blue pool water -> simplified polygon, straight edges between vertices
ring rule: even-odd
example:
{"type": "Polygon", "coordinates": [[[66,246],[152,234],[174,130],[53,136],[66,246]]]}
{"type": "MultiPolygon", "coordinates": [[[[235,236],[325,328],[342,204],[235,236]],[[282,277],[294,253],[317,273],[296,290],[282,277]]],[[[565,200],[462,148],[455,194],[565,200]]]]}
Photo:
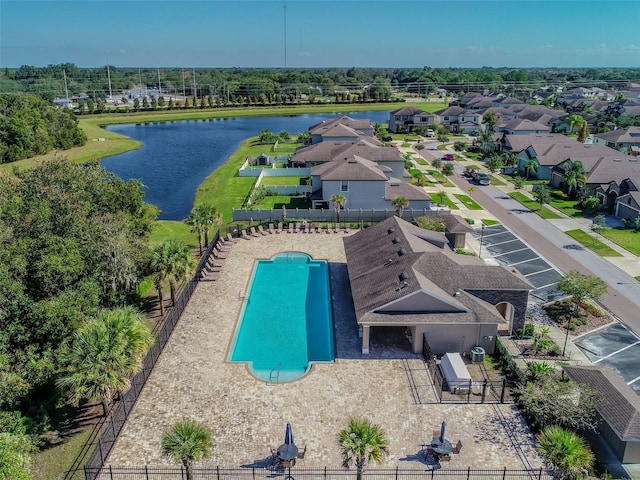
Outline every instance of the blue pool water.
{"type": "Polygon", "coordinates": [[[327,261],[312,260],[308,255],[297,253],[284,253],[267,260],[261,260],[256,263],[250,287],[241,316],[230,358],[234,362],[248,362],[254,375],[266,381],[291,381],[305,375],[313,362],[326,362],[335,360],[328,271],[327,261]]]}

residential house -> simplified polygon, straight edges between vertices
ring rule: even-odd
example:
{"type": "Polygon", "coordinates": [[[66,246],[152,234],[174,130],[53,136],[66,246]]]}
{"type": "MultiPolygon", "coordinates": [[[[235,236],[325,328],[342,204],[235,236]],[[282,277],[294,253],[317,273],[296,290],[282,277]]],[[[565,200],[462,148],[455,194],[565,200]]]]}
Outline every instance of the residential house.
{"type": "Polygon", "coordinates": [[[437,122],[437,116],[432,113],[428,113],[418,108],[409,106],[390,112],[390,116],[388,125],[390,132],[409,132],[418,127],[426,128],[437,122]]]}
{"type": "Polygon", "coordinates": [[[478,131],[482,128],[482,113],[476,112],[468,111],[461,107],[457,106],[452,106],[435,113],[437,114],[441,124],[446,127],[452,132],[459,133],[474,133],[478,131]]]}
{"type": "Polygon", "coordinates": [[[545,180],[550,179],[552,168],[563,161],[571,157],[574,147],[583,144],[562,134],[546,133],[548,134],[508,135],[504,135],[500,141],[502,151],[509,153],[517,154],[518,160],[518,170],[522,171],[526,170],[530,161],[534,160],[537,166],[536,170],[532,169],[528,172],[529,177],[545,180]]]}
{"type": "Polygon", "coordinates": [[[468,352],[475,346],[480,346],[488,353],[493,353],[498,329],[506,324],[507,331],[524,327],[526,308],[531,284],[517,272],[502,266],[488,266],[476,257],[456,254],[451,249],[444,234],[422,229],[395,216],[343,239],[357,322],[362,332],[362,352],[366,354],[370,352],[370,339],[376,335],[377,327],[390,327],[403,330],[411,340],[411,347],[414,353],[422,352],[425,340],[434,354],[443,354],[449,352],[468,352]]]}
{"type": "Polygon", "coordinates": [[[603,451],[602,444],[603,440],[613,451],[621,463],[640,463],[640,396],[607,366],[565,366],[564,370],[572,380],[589,385],[599,393],[602,401],[597,407],[600,420],[597,433],[587,435],[597,456],[603,451]]]}
{"type": "Polygon", "coordinates": [[[328,162],[322,163],[311,168],[312,186],[311,201],[314,208],[331,208],[331,197],[335,194],[342,194],[346,199],[346,205],[351,209],[394,209],[392,201],[399,196],[403,196],[409,200],[410,206],[417,209],[430,209],[431,203],[431,197],[421,188],[403,182],[391,176],[393,170],[389,167],[354,154],[337,157],[328,162]]]}
{"type": "Polygon", "coordinates": [[[355,141],[363,137],[368,137],[375,138],[375,123],[368,119],[354,119],[347,116],[343,116],[332,120],[323,121],[308,128],[311,138],[311,143],[314,144],[329,140],[334,141],[355,141]]]}
{"type": "Polygon", "coordinates": [[[551,133],[551,127],[547,125],[526,119],[518,118],[496,126],[496,132],[503,132],[508,135],[521,135],[542,134],[551,133]]]}
{"type": "Polygon", "coordinates": [[[608,132],[595,134],[593,137],[593,144],[602,144],[627,154],[634,154],[632,147],[640,147],[640,127],[633,126],[625,129],[619,129],[608,132]]]}
{"type": "Polygon", "coordinates": [[[337,158],[354,155],[368,159],[380,165],[386,166],[391,169],[391,176],[400,179],[404,178],[405,166],[405,160],[402,156],[397,148],[391,147],[380,146],[376,139],[367,137],[354,142],[343,142],[327,141],[299,149],[292,155],[290,163],[292,166],[303,167],[310,167],[331,161],[337,158]]]}

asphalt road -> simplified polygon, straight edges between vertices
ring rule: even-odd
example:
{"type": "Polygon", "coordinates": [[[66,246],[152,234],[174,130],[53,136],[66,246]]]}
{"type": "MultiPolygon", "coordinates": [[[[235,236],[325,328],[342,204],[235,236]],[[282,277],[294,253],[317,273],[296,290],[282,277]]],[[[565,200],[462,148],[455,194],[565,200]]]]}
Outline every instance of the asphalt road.
{"type": "Polygon", "coordinates": [[[464,191],[468,191],[469,186],[477,187],[469,195],[559,270],[564,273],[574,271],[599,277],[608,284],[608,291],[600,300],[601,304],[638,335],[640,335],[640,285],[634,278],[590,250],[577,247],[575,240],[565,234],[559,229],[524,207],[494,186],[478,186],[461,176],[455,175],[449,178],[464,191]]]}

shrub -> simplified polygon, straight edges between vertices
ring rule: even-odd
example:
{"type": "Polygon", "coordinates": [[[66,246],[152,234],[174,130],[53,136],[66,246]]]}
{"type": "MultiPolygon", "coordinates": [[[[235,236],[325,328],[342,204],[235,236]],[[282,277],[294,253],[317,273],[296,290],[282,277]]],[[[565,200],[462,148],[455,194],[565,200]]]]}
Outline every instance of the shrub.
{"type": "Polygon", "coordinates": [[[422,144],[418,144],[413,147],[417,150],[424,150],[425,146],[422,144]]]}

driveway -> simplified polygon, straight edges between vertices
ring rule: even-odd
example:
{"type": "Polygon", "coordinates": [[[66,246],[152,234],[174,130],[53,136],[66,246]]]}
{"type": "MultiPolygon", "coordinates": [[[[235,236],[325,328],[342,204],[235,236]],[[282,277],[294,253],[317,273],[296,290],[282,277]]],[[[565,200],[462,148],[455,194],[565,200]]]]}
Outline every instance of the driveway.
{"type": "MultiPolygon", "coordinates": [[[[577,244],[560,229],[527,209],[496,187],[492,186],[477,187],[476,190],[467,193],[495,216],[501,223],[518,236],[549,262],[562,272],[576,271],[601,278],[608,284],[608,290],[601,300],[602,305],[635,332],[640,335],[640,318],[637,314],[640,304],[640,284],[631,276],[610,262],[577,244]]],[[[449,179],[465,192],[471,184],[468,180],[458,175],[454,175],[449,179]]],[[[461,167],[457,165],[460,172],[461,167]]]]}

